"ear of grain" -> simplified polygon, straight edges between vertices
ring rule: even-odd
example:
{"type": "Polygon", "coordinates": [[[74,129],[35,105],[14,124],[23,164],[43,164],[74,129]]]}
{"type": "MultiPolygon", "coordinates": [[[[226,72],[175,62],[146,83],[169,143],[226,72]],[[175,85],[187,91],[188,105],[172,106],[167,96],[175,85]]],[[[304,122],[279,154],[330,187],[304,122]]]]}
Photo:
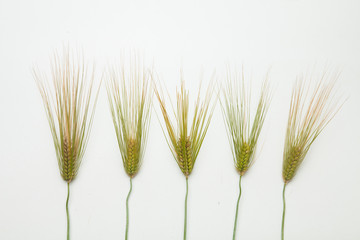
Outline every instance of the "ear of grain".
{"type": "Polygon", "coordinates": [[[124,168],[128,176],[132,179],[138,172],[141,165],[146,144],[148,129],[151,116],[150,114],[152,95],[149,91],[148,81],[149,74],[139,56],[132,55],[129,62],[129,66],[124,65],[127,63],[124,59],[120,66],[113,66],[108,69],[106,77],[106,87],[113,123],[124,168]]]}
{"type": "Polygon", "coordinates": [[[336,74],[324,73],[312,93],[305,92],[309,90],[309,86],[306,86],[302,78],[298,79],[293,89],[290,107],[287,130],[285,140],[283,159],[283,163],[282,176],[285,183],[286,184],[292,180],[310,148],[312,144],[321,132],[338,111],[341,106],[341,101],[333,101],[334,94],[332,94],[335,82],[340,75],[336,74]]]}
{"type": "Polygon", "coordinates": [[[282,176],[284,183],[282,196],[283,202],[283,209],[281,231],[281,239],[284,239],[284,228],[286,207],[285,194],[285,190],[287,185],[294,177],[312,144],[324,128],[339,110],[342,104],[338,105],[340,101],[331,101],[333,97],[332,90],[333,92],[334,85],[339,76],[338,74],[330,74],[326,71],[321,77],[312,94],[308,94],[310,84],[306,89],[302,78],[298,79],[293,89],[291,101],[284,147],[282,174],[282,176]],[[310,96],[309,100],[306,96],[310,96]]]}
{"type": "Polygon", "coordinates": [[[177,156],[177,161],[180,168],[184,175],[187,177],[191,174],[194,164],[193,158],[192,156],[191,143],[189,135],[186,139],[183,139],[179,138],[177,145],[177,150],[176,148],[177,156]]]}
{"type": "Polygon", "coordinates": [[[69,183],[74,180],[78,172],[82,158],[84,154],[89,136],[96,105],[99,89],[94,99],[92,96],[94,75],[84,63],[80,53],[77,58],[71,53],[69,49],[65,48],[62,55],[55,53],[52,63],[52,73],[51,77],[41,73],[38,69],[33,69],[34,77],[42,97],[50,127],[56,152],[60,173],[63,179],[69,183]],[[51,88],[49,83],[53,84],[51,88]]]}
{"type": "Polygon", "coordinates": [[[194,115],[191,126],[189,123],[188,115],[189,109],[189,96],[188,91],[185,90],[185,85],[181,75],[181,87],[179,92],[177,92],[177,106],[176,111],[174,111],[176,125],[174,125],[169,116],[165,104],[164,98],[161,89],[158,89],[155,85],[155,93],[159,101],[162,114],[164,119],[165,125],[162,129],[169,147],[180,169],[186,178],[186,189],[184,213],[184,239],[186,239],[187,231],[187,209],[188,187],[188,178],[192,171],[202,144],[209,126],[214,109],[216,100],[210,108],[210,104],[212,99],[213,91],[212,84],[209,84],[205,98],[201,103],[200,98],[200,88],[199,90],[197,100],[194,109],[194,115]],[[165,131],[166,127],[167,134],[165,131]]]}
{"type": "Polygon", "coordinates": [[[125,162],[125,169],[127,174],[132,178],[135,176],[139,169],[140,157],[140,147],[139,142],[135,139],[131,138],[128,140],[127,147],[127,158],[125,162]]]}
{"type": "Polygon", "coordinates": [[[60,171],[62,176],[65,181],[70,182],[71,182],[74,177],[74,165],[75,159],[73,156],[71,148],[71,144],[67,138],[65,138],[63,142],[63,145],[62,150],[63,148],[62,155],[62,165],[60,171]]]}
{"type": "Polygon", "coordinates": [[[288,154],[286,154],[286,159],[284,159],[283,164],[283,171],[282,171],[284,182],[287,183],[295,176],[296,171],[303,159],[302,155],[302,151],[303,152],[301,148],[297,146],[292,146],[290,149],[288,154]]]}
{"type": "Polygon", "coordinates": [[[267,75],[262,86],[255,116],[251,126],[250,115],[250,95],[247,91],[245,81],[244,73],[234,72],[228,67],[226,83],[223,89],[223,98],[221,103],[223,115],[226,124],[228,136],[233,156],[235,167],[241,176],[245,174],[253,162],[258,139],[260,135],[268,109],[271,98],[269,90],[268,77],[267,75]]]}
{"type": "Polygon", "coordinates": [[[126,218],[125,239],[128,239],[129,225],[129,200],[132,189],[132,180],[139,171],[142,161],[146,144],[148,130],[150,119],[150,114],[152,95],[149,91],[148,82],[149,74],[139,56],[132,52],[128,63],[122,59],[121,66],[113,66],[108,69],[106,77],[106,88],[114,127],[123,164],[125,172],[130,178],[130,187],[128,195],[126,199],[126,218]]]}
{"type": "Polygon", "coordinates": [[[253,149],[250,145],[245,142],[244,142],[240,145],[240,149],[237,152],[236,156],[236,160],[235,167],[242,177],[243,176],[250,166],[250,158],[252,154],[253,149]]]}
{"type": "Polygon", "coordinates": [[[188,111],[189,113],[189,97],[188,93],[185,89],[185,85],[183,80],[181,80],[181,87],[179,92],[177,92],[177,106],[176,111],[174,111],[176,125],[170,120],[161,89],[155,86],[155,93],[159,101],[161,110],[165,123],[165,127],[162,126],[163,131],[170,149],[180,169],[186,178],[190,175],[193,169],[199,152],[209,126],[214,109],[216,101],[210,106],[212,102],[213,89],[213,85],[209,84],[204,100],[201,103],[200,94],[200,88],[199,90],[197,100],[194,109],[194,116],[192,120],[192,123],[189,127],[188,111]],[[166,129],[167,134],[166,134],[164,129],[166,129]]]}

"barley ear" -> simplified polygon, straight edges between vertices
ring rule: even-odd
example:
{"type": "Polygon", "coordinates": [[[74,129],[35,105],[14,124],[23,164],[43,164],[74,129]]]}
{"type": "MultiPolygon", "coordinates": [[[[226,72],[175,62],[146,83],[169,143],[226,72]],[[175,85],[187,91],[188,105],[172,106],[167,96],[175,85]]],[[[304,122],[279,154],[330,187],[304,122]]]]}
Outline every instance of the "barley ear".
{"type": "Polygon", "coordinates": [[[79,169],[87,144],[95,111],[95,108],[100,87],[100,84],[94,99],[93,94],[94,70],[89,70],[89,66],[85,64],[82,54],[77,55],[71,52],[68,48],[64,48],[62,55],[55,52],[52,61],[50,77],[40,72],[38,68],[34,68],[33,74],[42,98],[49,124],[53,140],[61,177],[67,182],[68,188],[68,194],[66,203],[67,221],[67,239],[69,239],[69,215],[68,206],[70,190],[69,185],[77,176],[79,169]]]}
{"type": "Polygon", "coordinates": [[[181,86],[179,91],[176,92],[177,100],[176,111],[174,111],[175,119],[174,123],[170,118],[165,101],[164,95],[160,87],[155,86],[155,94],[159,102],[162,115],[164,120],[165,126],[162,126],[164,134],[170,149],[178,165],[184,176],[188,177],[191,173],[194,167],[195,162],[209,126],[214,109],[216,101],[212,102],[213,90],[214,92],[213,84],[209,84],[204,101],[201,102],[200,97],[200,88],[199,90],[197,99],[195,104],[192,122],[191,126],[189,126],[189,120],[188,116],[189,112],[189,94],[185,87],[185,83],[181,76],[181,86]]]}
{"type": "Polygon", "coordinates": [[[309,87],[306,87],[303,78],[299,77],[293,89],[290,105],[287,130],[286,133],[283,157],[283,163],[282,176],[285,183],[290,182],[296,174],[297,170],[304,159],[312,144],[326,126],[339,110],[342,106],[341,101],[335,101],[333,94],[334,90],[334,85],[339,76],[338,74],[325,73],[317,84],[313,92],[307,92],[309,87]]]}
{"type": "Polygon", "coordinates": [[[293,89],[290,106],[287,129],[285,139],[283,158],[282,177],[284,182],[282,199],[283,197],[283,208],[281,232],[282,240],[284,239],[285,205],[285,190],[287,185],[294,177],[312,144],[326,126],[336,114],[342,106],[341,101],[335,101],[333,93],[335,83],[339,76],[338,74],[333,74],[325,72],[321,77],[312,93],[309,90],[310,84],[306,89],[304,81],[302,76],[299,77],[293,89]]]}
{"type": "Polygon", "coordinates": [[[254,157],[259,136],[261,132],[268,109],[270,101],[268,75],[263,82],[255,116],[251,126],[250,105],[250,95],[247,90],[245,83],[244,69],[242,73],[231,70],[228,65],[225,86],[222,90],[223,96],[221,103],[223,116],[226,126],[230,145],[232,151],[235,168],[239,174],[239,194],[236,206],[233,234],[233,240],[235,240],[238,214],[239,203],[241,195],[241,178],[248,170],[254,161],[254,157]]]}
{"type": "Polygon", "coordinates": [[[228,67],[225,87],[222,89],[223,97],[221,102],[223,117],[226,124],[228,136],[233,156],[235,167],[241,176],[244,175],[253,163],[258,140],[266,117],[271,99],[271,96],[269,88],[268,76],[266,76],[261,89],[260,97],[258,101],[257,109],[251,125],[250,106],[250,95],[247,91],[244,73],[234,72],[228,67]]]}
{"type": "Polygon", "coordinates": [[[164,119],[165,126],[162,129],[169,147],[181,171],[186,178],[185,212],[184,221],[184,239],[186,239],[187,231],[187,209],[188,187],[188,179],[193,169],[199,152],[209,126],[216,102],[216,99],[212,104],[212,98],[214,89],[212,84],[210,83],[205,95],[205,99],[201,102],[200,95],[200,87],[199,89],[198,96],[195,104],[192,122],[189,127],[189,94],[185,87],[185,83],[181,72],[181,86],[176,95],[177,97],[177,104],[174,113],[175,121],[171,121],[165,102],[165,98],[160,86],[155,85],[154,90],[160,105],[161,112],[164,119]]]}
{"type": "Polygon", "coordinates": [[[150,74],[145,68],[144,63],[138,55],[135,54],[130,57],[129,66],[125,65],[125,60],[120,67],[115,66],[109,67],[106,76],[106,86],[109,104],[118,144],[125,172],[130,177],[130,188],[126,202],[126,222],[125,239],[128,239],[129,219],[129,206],[128,208],[129,199],[132,189],[132,179],[138,174],[144,155],[150,119],[150,115],[152,95],[149,89],[148,81],[150,74]]]}

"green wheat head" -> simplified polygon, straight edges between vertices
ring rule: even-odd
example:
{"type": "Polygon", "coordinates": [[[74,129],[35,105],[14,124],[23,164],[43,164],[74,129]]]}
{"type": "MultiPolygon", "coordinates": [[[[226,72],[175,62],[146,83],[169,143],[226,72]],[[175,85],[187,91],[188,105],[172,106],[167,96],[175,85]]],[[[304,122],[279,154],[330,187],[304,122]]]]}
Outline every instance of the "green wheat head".
{"type": "Polygon", "coordinates": [[[282,176],[285,184],[292,180],[310,148],[312,144],[321,132],[338,111],[340,108],[337,102],[333,101],[333,97],[334,85],[339,76],[338,74],[334,74],[324,73],[316,86],[314,91],[310,93],[308,88],[306,88],[302,77],[299,77],[293,89],[291,101],[284,147],[282,176]]]}
{"type": "Polygon", "coordinates": [[[70,183],[77,175],[84,152],[87,144],[92,123],[98,94],[92,102],[92,96],[94,76],[93,70],[88,69],[81,54],[75,55],[71,53],[69,49],[64,49],[61,57],[56,53],[54,54],[51,71],[51,78],[41,73],[38,69],[34,69],[34,76],[43,100],[54,143],[61,176],[66,182],[70,183]]]}
{"type": "Polygon", "coordinates": [[[250,94],[247,93],[245,85],[245,78],[243,73],[236,72],[232,72],[228,68],[227,75],[226,84],[223,90],[223,101],[221,102],[223,114],[226,123],[228,135],[231,146],[235,167],[241,176],[243,176],[249,168],[253,162],[258,139],[267,113],[270,101],[269,85],[268,83],[267,76],[262,85],[260,97],[257,107],[257,110],[251,127],[250,114],[250,94]]]}
{"type": "Polygon", "coordinates": [[[113,67],[108,71],[106,84],[108,97],[109,102],[118,143],[122,158],[124,168],[129,177],[133,178],[138,172],[141,164],[144,152],[148,129],[150,118],[150,111],[152,95],[149,91],[148,81],[149,77],[149,73],[145,69],[144,65],[135,57],[130,63],[129,69],[127,69],[123,63],[120,68],[113,67]]]}
{"type": "Polygon", "coordinates": [[[200,88],[194,109],[194,113],[191,125],[189,127],[188,111],[189,113],[189,93],[186,91],[184,81],[181,74],[181,86],[180,91],[177,91],[177,107],[174,113],[176,119],[175,124],[170,120],[167,109],[166,109],[164,97],[161,91],[159,91],[155,86],[155,93],[159,101],[161,110],[165,123],[167,134],[164,133],[165,136],[170,149],[182,173],[187,177],[191,174],[200,149],[209,126],[215,105],[215,102],[211,105],[213,93],[213,86],[211,83],[207,90],[204,101],[200,101],[200,88]]]}

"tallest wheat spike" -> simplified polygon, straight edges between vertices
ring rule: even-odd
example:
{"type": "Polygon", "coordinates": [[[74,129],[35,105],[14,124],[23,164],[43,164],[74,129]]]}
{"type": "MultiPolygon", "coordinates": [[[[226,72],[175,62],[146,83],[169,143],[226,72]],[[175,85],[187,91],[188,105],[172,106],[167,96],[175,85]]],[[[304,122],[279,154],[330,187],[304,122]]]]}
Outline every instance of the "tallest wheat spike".
{"type": "Polygon", "coordinates": [[[291,100],[284,149],[283,158],[282,177],[284,182],[283,191],[283,210],[281,234],[282,239],[284,239],[285,202],[285,189],[288,183],[292,180],[310,148],[312,144],[329,122],[335,115],[341,107],[333,98],[334,94],[334,85],[339,76],[338,74],[324,73],[319,80],[312,93],[309,90],[310,85],[306,88],[304,81],[301,77],[298,79],[293,89],[291,100]]]}
{"type": "Polygon", "coordinates": [[[68,194],[66,203],[67,221],[67,239],[69,239],[69,214],[68,210],[69,194],[69,185],[76,177],[84,154],[88,139],[94,114],[95,106],[97,98],[97,93],[95,99],[92,98],[94,74],[85,64],[81,54],[76,55],[71,53],[69,49],[64,49],[62,55],[55,53],[52,60],[51,71],[51,77],[41,73],[38,69],[34,69],[34,76],[43,100],[44,105],[52,135],[61,176],[68,186],[68,194]]]}

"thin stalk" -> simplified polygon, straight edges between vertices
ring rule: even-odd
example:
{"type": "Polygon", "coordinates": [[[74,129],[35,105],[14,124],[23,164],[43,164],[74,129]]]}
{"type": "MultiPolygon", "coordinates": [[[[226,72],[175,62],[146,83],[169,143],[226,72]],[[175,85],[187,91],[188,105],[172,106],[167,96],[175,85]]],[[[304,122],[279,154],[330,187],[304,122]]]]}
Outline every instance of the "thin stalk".
{"type": "Polygon", "coordinates": [[[185,204],[185,208],[184,223],[184,240],[186,240],[187,226],[187,206],[188,190],[188,177],[186,177],[186,189],[185,204]]]}
{"type": "Polygon", "coordinates": [[[236,213],[234,223],[233,238],[233,240],[235,240],[236,230],[237,225],[238,211],[239,203],[241,195],[241,176],[240,174],[239,183],[239,194],[236,207],[236,213]]]}
{"type": "Polygon", "coordinates": [[[286,183],[284,183],[283,192],[283,196],[282,194],[283,200],[283,207],[282,222],[281,235],[281,239],[284,240],[284,229],[285,213],[286,206],[285,199],[285,193],[286,183]]]}
{"type": "Polygon", "coordinates": [[[129,239],[128,238],[128,234],[129,222],[129,211],[128,202],[132,189],[132,179],[130,176],[130,187],[128,195],[126,201],[126,225],[125,240],[129,239]]]}
{"type": "Polygon", "coordinates": [[[68,182],[67,184],[68,192],[67,196],[66,205],[67,221],[67,240],[71,239],[70,238],[70,223],[69,212],[68,205],[70,193],[70,189],[69,185],[70,183],[68,182]]]}

